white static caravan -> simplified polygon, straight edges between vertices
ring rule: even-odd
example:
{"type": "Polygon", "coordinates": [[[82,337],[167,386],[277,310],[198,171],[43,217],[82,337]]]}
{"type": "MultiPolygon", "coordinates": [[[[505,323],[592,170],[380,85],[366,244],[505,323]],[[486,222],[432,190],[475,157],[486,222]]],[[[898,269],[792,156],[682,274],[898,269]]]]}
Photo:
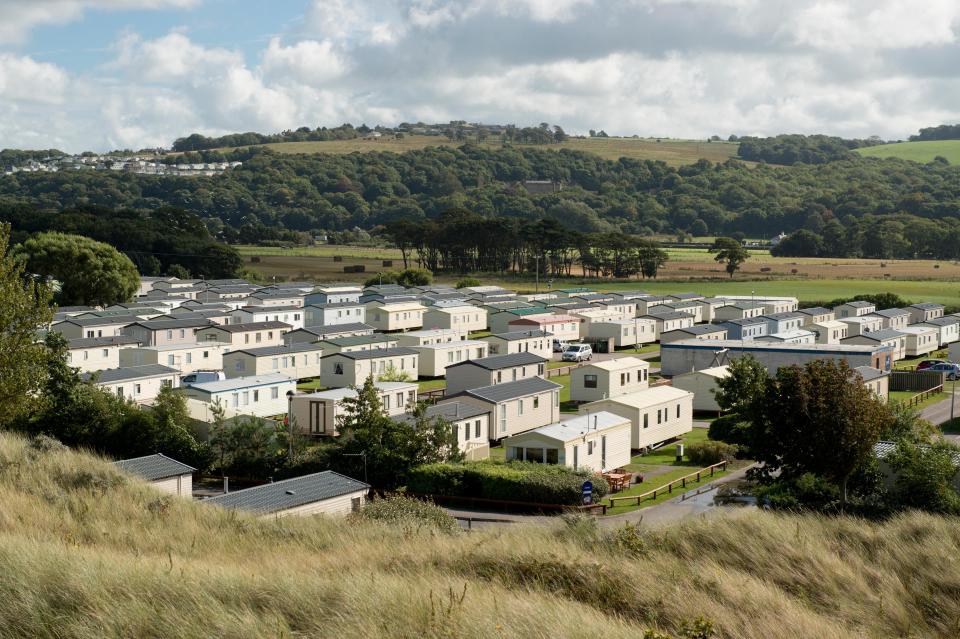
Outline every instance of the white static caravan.
{"type": "Polygon", "coordinates": [[[529,352],[547,359],[551,358],[553,352],[552,347],[552,334],[546,331],[538,330],[527,330],[493,334],[480,339],[490,344],[489,349],[489,355],[498,355],[523,352],[529,352]]]}
{"type": "Polygon", "coordinates": [[[159,453],[141,457],[115,461],[115,466],[146,481],[158,490],[164,493],[181,497],[192,498],[192,475],[197,469],[159,453]]]}
{"type": "Polygon", "coordinates": [[[221,370],[223,366],[223,359],[224,346],[216,343],[209,344],[172,344],[161,346],[153,346],[128,349],[120,354],[121,366],[135,366],[151,364],[157,364],[164,365],[177,370],[181,376],[200,370],[221,370]]]}
{"type": "Polygon", "coordinates": [[[288,393],[296,392],[296,380],[285,375],[273,373],[264,375],[235,378],[217,381],[193,384],[184,388],[185,396],[210,405],[219,403],[233,415],[249,415],[257,417],[271,417],[286,414],[288,393]]]}
{"type": "Polygon", "coordinates": [[[419,353],[413,349],[405,347],[389,348],[336,353],[324,357],[321,362],[321,382],[323,386],[332,387],[358,386],[371,376],[377,381],[382,376],[392,372],[401,375],[405,374],[411,379],[417,379],[419,353]]]}
{"type": "Polygon", "coordinates": [[[327,326],[347,324],[364,324],[366,319],[366,307],[358,302],[343,302],[339,303],[333,303],[309,305],[303,308],[304,316],[304,326],[327,326]]]}
{"type": "MultiPolygon", "coordinates": [[[[452,434],[457,443],[459,449],[464,455],[466,461],[481,461],[489,458],[490,448],[489,444],[490,414],[489,409],[481,406],[458,401],[449,401],[428,406],[425,414],[427,418],[436,419],[443,419],[451,425],[452,434]]],[[[413,424],[415,418],[410,412],[398,417],[396,421],[413,424]]]]}
{"type": "Polygon", "coordinates": [[[431,306],[425,313],[423,319],[423,326],[427,328],[454,329],[466,332],[483,331],[487,329],[487,309],[465,303],[457,306],[431,306]]]}
{"type": "Polygon", "coordinates": [[[392,337],[396,340],[398,346],[412,347],[446,343],[461,341],[466,339],[467,333],[459,329],[451,329],[441,328],[439,329],[428,329],[399,333],[392,337]]]}
{"type": "Polygon", "coordinates": [[[423,328],[423,317],[427,308],[417,302],[403,302],[371,301],[366,304],[366,323],[372,326],[379,331],[389,332],[414,330],[423,328]]]}
{"type": "Polygon", "coordinates": [[[80,338],[68,340],[67,363],[71,366],[79,369],[82,374],[122,366],[121,359],[121,351],[129,350],[138,347],[139,343],[135,338],[124,336],[116,336],[100,338],[80,338]]]}
{"type": "Polygon", "coordinates": [[[418,376],[423,377],[445,377],[447,367],[472,359],[482,359],[487,357],[489,345],[485,342],[477,340],[461,340],[454,342],[447,342],[416,346],[411,347],[419,354],[418,363],[418,376]]]}
{"type": "Polygon", "coordinates": [[[230,324],[247,324],[272,321],[281,322],[290,325],[291,330],[303,328],[305,324],[305,316],[304,309],[298,306],[281,306],[257,307],[245,306],[230,312],[230,324]]]}
{"type": "Polygon", "coordinates": [[[648,387],[649,363],[636,357],[624,357],[610,360],[594,362],[573,369],[570,381],[570,397],[572,401],[588,402],[637,392],[648,387]]]}
{"type": "Polygon", "coordinates": [[[720,408],[716,401],[715,394],[718,388],[718,381],[730,375],[729,366],[717,366],[675,376],[671,379],[673,387],[693,393],[693,411],[719,412],[720,408]]]}
{"type": "Polygon", "coordinates": [[[587,415],[574,416],[557,423],[545,426],[506,438],[503,442],[507,461],[518,460],[540,463],[565,465],[575,469],[585,469],[600,473],[623,467],[629,464],[631,459],[631,419],[610,412],[600,411],[587,415]]]}
{"type": "MultiPolygon", "coordinates": [[[[356,397],[358,393],[357,389],[346,387],[308,393],[298,393],[288,397],[288,416],[290,424],[295,425],[301,432],[315,436],[338,436],[337,428],[344,413],[343,399],[356,397]]],[[[402,415],[416,405],[418,388],[417,383],[401,382],[374,382],[385,414],[394,417],[402,415]]]]}
{"type": "Polygon", "coordinates": [[[273,373],[280,373],[298,380],[319,377],[321,373],[321,365],[323,350],[320,345],[299,343],[286,346],[275,346],[235,350],[223,355],[223,370],[227,378],[232,378],[273,373]]]}
{"type": "Polygon", "coordinates": [[[314,474],[285,480],[227,493],[206,499],[202,503],[222,507],[227,509],[244,511],[263,518],[277,518],[287,516],[311,516],[315,515],[342,516],[361,510],[365,506],[370,485],[328,470],[314,474]]]}
{"type": "Polygon", "coordinates": [[[636,449],[644,449],[679,436],[692,430],[692,415],[693,393],[669,386],[658,386],[627,395],[596,401],[580,406],[579,413],[586,414],[601,411],[608,411],[630,419],[632,424],[631,435],[631,448],[636,449]]]}
{"type": "Polygon", "coordinates": [[[611,320],[599,322],[591,322],[586,327],[586,336],[590,338],[613,339],[615,347],[626,347],[652,343],[656,341],[656,322],[650,319],[642,318],[635,318],[628,320],[611,320]]]}
{"type": "MultiPolygon", "coordinates": [[[[98,377],[95,385],[126,400],[142,404],[149,404],[155,399],[163,387],[171,387],[175,388],[179,386],[179,375],[176,370],[162,365],[145,365],[141,366],[125,367],[104,370],[94,374],[98,377]]],[[[84,374],[82,378],[89,379],[91,374],[84,374]]]]}
{"type": "Polygon", "coordinates": [[[929,327],[919,326],[909,326],[898,331],[906,336],[906,357],[915,357],[925,355],[937,350],[939,343],[939,333],[937,329],[929,327]]]}

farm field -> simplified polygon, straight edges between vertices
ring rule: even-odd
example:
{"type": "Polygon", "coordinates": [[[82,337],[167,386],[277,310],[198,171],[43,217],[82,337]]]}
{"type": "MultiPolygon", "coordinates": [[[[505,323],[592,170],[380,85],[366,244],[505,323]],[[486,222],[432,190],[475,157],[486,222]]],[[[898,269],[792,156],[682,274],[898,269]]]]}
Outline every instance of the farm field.
{"type": "MultiPolygon", "coordinates": [[[[556,151],[567,149],[592,153],[609,160],[616,160],[622,157],[643,160],[660,160],[675,166],[694,163],[701,158],[720,163],[736,155],[739,144],[727,142],[707,142],[703,140],[677,140],[646,138],[572,138],[563,143],[551,145],[538,145],[512,144],[514,148],[529,147],[556,151]]],[[[343,154],[358,152],[393,152],[397,153],[437,146],[461,147],[463,141],[451,141],[441,136],[407,136],[402,139],[385,138],[377,141],[363,139],[308,142],[288,142],[260,145],[280,153],[307,154],[320,153],[343,154]]],[[[499,148],[504,145],[498,140],[488,140],[479,144],[488,148],[499,148]]],[[[224,148],[219,151],[230,151],[234,148],[224,148]]]]}
{"type": "MultiPolygon", "coordinates": [[[[793,295],[802,300],[823,301],[865,293],[891,292],[913,301],[925,300],[951,305],[960,305],[960,264],[934,260],[888,261],[860,259],[798,258],[774,258],[764,251],[756,251],[734,280],[730,280],[704,249],[668,249],[671,259],[656,281],[634,280],[584,280],[576,278],[553,282],[555,287],[575,286],[584,283],[602,290],[645,290],[652,293],[675,292],[679,289],[689,289],[708,295],[793,295]]],[[[242,246],[238,247],[248,267],[268,280],[274,277],[285,279],[313,279],[319,281],[362,281],[390,268],[402,268],[400,253],[397,249],[332,246],[326,245],[293,249],[242,246]],[[343,273],[343,266],[362,264],[366,270],[363,274],[343,273]],[[383,267],[382,260],[394,260],[393,267],[383,267]],[[344,262],[334,262],[334,255],[343,256],[344,262]],[[255,256],[260,262],[250,262],[255,256]]],[[[534,290],[533,278],[480,277],[484,284],[498,284],[515,289],[534,290]]],[[[438,282],[451,283],[459,279],[453,275],[438,276],[438,282]]],[[[548,287],[548,278],[541,276],[541,289],[548,287]]]]}
{"type": "Polygon", "coordinates": [[[932,161],[936,156],[941,156],[947,159],[952,164],[960,163],[960,140],[939,140],[937,141],[926,141],[906,142],[874,146],[857,149],[856,152],[865,157],[888,158],[892,157],[924,163],[932,161]]]}

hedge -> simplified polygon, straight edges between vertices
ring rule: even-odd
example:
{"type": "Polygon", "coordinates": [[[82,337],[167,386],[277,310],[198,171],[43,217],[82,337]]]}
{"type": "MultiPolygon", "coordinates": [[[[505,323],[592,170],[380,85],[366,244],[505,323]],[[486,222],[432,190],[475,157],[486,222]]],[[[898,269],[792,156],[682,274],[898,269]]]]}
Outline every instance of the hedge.
{"type": "Polygon", "coordinates": [[[458,464],[437,463],[421,466],[412,470],[406,487],[410,492],[456,497],[469,497],[550,504],[579,505],[582,499],[582,484],[589,479],[592,483],[594,499],[600,499],[609,492],[609,486],[603,478],[585,470],[573,470],[564,466],[517,462],[500,463],[488,461],[458,464]]]}

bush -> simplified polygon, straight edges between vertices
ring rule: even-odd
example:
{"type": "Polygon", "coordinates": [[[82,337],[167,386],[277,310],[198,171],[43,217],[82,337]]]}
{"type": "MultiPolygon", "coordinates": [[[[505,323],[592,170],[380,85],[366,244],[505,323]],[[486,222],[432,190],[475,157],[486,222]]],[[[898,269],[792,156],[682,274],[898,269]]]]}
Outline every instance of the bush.
{"type": "Polygon", "coordinates": [[[378,521],[401,526],[408,529],[420,529],[425,527],[449,534],[455,534],[460,532],[460,527],[456,519],[448,514],[439,506],[413,498],[400,495],[395,495],[384,498],[375,498],[353,516],[357,519],[369,521],[378,521]]]}
{"type": "Polygon", "coordinates": [[[464,288],[480,286],[481,284],[480,280],[476,278],[472,277],[464,277],[457,281],[454,288],[460,289],[464,288]]]}
{"type": "Polygon", "coordinates": [[[591,480],[595,499],[603,498],[610,490],[606,481],[588,471],[570,469],[564,466],[536,464],[527,462],[494,463],[489,461],[462,464],[431,464],[418,467],[411,472],[407,487],[412,492],[457,497],[468,497],[549,504],[577,505],[581,503],[583,481],[591,480]]]}
{"type": "Polygon", "coordinates": [[[715,441],[709,440],[691,444],[686,447],[686,453],[690,461],[706,466],[718,463],[722,461],[733,461],[736,457],[739,450],[739,446],[721,441],[715,441]]]}
{"type": "Polygon", "coordinates": [[[742,419],[739,415],[732,413],[718,418],[711,422],[708,432],[708,439],[743,446],[747,445],[747,433],[750,425],[742,419]]]}

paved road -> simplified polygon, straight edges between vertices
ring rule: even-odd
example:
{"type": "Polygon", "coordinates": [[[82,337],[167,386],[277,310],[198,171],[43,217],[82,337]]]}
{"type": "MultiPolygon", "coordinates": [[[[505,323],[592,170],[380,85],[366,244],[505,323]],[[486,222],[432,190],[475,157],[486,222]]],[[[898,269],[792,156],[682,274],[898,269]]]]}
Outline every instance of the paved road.
{"type": "MultiPolygon", "coordinates": [[[[921,411],[921,416],[935,425],[939,425],[949,420],[951,413],[951,399],[949,398],[928,406],[921,411]]],[[[955,415],[960,416],[960,397],[956,397],[955,415]]]]}

